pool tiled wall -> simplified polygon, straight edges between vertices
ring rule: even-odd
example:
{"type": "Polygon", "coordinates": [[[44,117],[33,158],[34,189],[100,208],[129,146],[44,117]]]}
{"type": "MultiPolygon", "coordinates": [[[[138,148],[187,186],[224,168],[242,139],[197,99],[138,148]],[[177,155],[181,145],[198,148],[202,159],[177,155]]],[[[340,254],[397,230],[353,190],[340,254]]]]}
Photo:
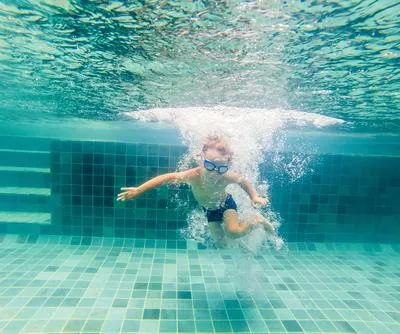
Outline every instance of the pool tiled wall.
{"type": "MultiPolygon", "coordinates": [[[[324,155],[312,156],[309,167],[312,171],[293,181],[275,168],[269,155],[264,166],[264,175],[269,180],[271,201],[274,210],[279,213],[282,219],[281,233],[290,241],[345,242],[400,242],[400,176],[398,172],[400,168],[400,157],[336,155],[324,155]]],[[[291,161],[291,154],[285,154],[282,160],[291,161]]]]}
{"type": "MultiPolygon", "coordinates": [[[[180,158],[185,151],[185,147],[165,144],[119,143],[113,142],[52,140],[48,142],[49,166],[33,166],[30,170],[36,183],[28,185],[32,194],[23,194],[16,213],[6,212],[5,222],[0,222],[0,233],[54,234],[180,240],[179,229],[186,225],[186,214],[195,204],[186,186],[162,186],[147,193],[134,201],[119,202],[115,200],[121,187],[138,185],[159,174],[174,171],[180,158]],[[39,203],[43,212],[32,213],[29,223],[17,225],[17,221],[27,209],[27,205],[39,196],[49,197],[46,207],[39,203]],[[48,173],[48,182],[42,183],[37,176],[48,173]],[[180,207],[178,202],[185,202],[189,204],[180,207]],[[51,185],[51,194],[45,189],[51,185]]],[[[321,155],[307,156],[311,161],[307,173],[293,181],[281,169],[293,159],[293,153],[279,153],[280,167],[276,164],[277,154],[267,153],[267,161],[262,167],[262,178],[268,180],[272,208],[282,219],[280,232],[287,241],[314,242],[400,242],[400,157],[393,156],[321,155]]],[[[25,171],[12,170],[6,167],[0,176],[8,193],[15,190],[10,187],[11,173],[19,180],[25,171]]],[[[27,145],[34,142],[29,140],[24,144],[21,140],[14,149],[26,156],[27,145]]],[[[32,146],[31,150],[41,150],[43,155],[46,149],[40,140],[41,147],[32,146]]]]}
{"type": "Polygon", "coordinates": [[[176,239],[178,235],[177,230],[185,224],[185,212],[176,208],[176,204],[168,198],[186,198],[188,193],[184,186],[163,186],[152,190],[141,196],[134,201],[117,202],[116,199],[121,187],[136,186],[157,175],[174,171],[178,161],[185,149],[179,146],[144,144],[131,144],[108,142],[86,142],[54,141],[52,145],[52,195],[53,199],[52,226],[44,227],[51,233],[56,229],[59,233],[76,235],[149,238],[161,238],[176,239]]]}

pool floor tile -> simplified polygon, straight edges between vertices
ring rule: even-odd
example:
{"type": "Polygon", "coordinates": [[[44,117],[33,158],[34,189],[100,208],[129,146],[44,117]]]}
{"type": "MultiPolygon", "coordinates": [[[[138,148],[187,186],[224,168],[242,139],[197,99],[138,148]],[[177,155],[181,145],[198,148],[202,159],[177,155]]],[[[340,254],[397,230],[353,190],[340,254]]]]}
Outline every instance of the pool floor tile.
{"type": "Polygon", "coordinates": [[[242,251],[202,249],[195,247],[172,247],[171,243],[154,240],[133,240],[93,238],[84,242],[82,238],[43,236],[22,239],[11,235],[1,235],[0,254],[0,333],[32,333],[268,333],[400,333],[399,293],[400,253],[395,251],[398,247],[316,244],[313,248],[290,244],[284,251],[264,250],[255,255],[242,251]]]}

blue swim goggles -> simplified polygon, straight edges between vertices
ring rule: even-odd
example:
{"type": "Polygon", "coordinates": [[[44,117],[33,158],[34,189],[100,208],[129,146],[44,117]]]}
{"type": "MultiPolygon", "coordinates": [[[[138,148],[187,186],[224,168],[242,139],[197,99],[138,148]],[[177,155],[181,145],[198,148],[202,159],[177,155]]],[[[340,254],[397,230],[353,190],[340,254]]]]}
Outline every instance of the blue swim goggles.
{"type": "Polygon", "coordinates": [[[219,174],[223,174],[227,172],[229,170],[229,166],[225,165],[217,165],[212,161],[205,159],[204,160],[204,166],[208,171],[212,171],[216,170],[219,174]]]}

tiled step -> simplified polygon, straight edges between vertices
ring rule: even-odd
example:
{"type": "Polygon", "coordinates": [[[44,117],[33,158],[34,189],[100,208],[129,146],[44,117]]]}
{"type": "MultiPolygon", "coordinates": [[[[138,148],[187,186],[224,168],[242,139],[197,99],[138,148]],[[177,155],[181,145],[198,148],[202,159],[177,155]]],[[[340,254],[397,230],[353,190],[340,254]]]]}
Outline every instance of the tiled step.
{"type": "Polygon", "coordinates": [[[43,188],[23,187],[0,187],[0,194],[10,194],[31,195],[35,195],[50,196],[50,188],[43,188]]]}
{"type": "Polygon", "coordinates": [[[49,138],[27,137],[4,136],[0,136],[0,149],[17,150],[41,151],[50,151],[50,146],[51,141],[49,138]]]}
{"type": "Polygon", "coordinates": [[[51,210],[50,201],[50,189],[48,188],[17,187],[0,187],[0,210],[15,211],[42,212],[48,212],[51,210]]]}
{"type": "Polygon", "coordinates": [[[50,155],[48,151],[29,151],[25,150],[5,149],[0,149],[0,164],[3,166],[33,167],[38,167],[45,168],[50,166],[50,155]]]}
{"type": "Polygon", "coordinates": [[[18,212],[0,211],[0,223],[13,223],[36,224],[46,224],[46,225],[51,223],[51,217],[50,213],[45,213],[23,212],[18,212]]]}
{"type": "Polygon", "coordinates": [[[19,167],[5,166],[0,166],[0,187],[22,187],[49,188],[51,183],[50,168],[19,167]]]}

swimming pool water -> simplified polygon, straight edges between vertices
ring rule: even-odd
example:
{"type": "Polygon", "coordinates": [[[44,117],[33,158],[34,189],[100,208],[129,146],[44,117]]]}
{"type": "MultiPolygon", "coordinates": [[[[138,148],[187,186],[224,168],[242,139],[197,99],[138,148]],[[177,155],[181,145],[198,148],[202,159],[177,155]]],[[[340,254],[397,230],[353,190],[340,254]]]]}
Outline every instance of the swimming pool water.
{"type": "Polygon", "coordinates": [[[400,128],[399,105],[399,50],[398,46],[400,5],[397,0],[365,1],[211,1],[81,1],[77,0],[49,1],[3,0],[0,6],[0,85],[2,92],[0,97],[1,119],[36,120],[65,118],[116,119],[123,112],[157,107],[208,105],[222,104],[241,107],[290,108],[336,117],[353,122],[352,130],[371,130],[381,132],[398,132],[400,128]]]}
{"type": "Polygon", "coordinates": [[[57,236],[0,235],[0,331],[5,334],[28,333],[248,333],[400,333],[399,293],[400,251],[399,246],[384,244],[290,243],[285,251],[267,251],[255,256],[238,249],[234,250],[199,249],[197,244],[189,241],[179,249],[166,240],[98,238],[57,236]]]}
{"type": "Polygon", "coordinates": [[[350,333],[400,333],[400,225],[399,131],[400,127],[399,4],[398,0],[374,1],[84,1],[76,0],[48,1],[5,0],[0,2],[0,271],[0,333],[350,333]],[[221,108],[216,123],[225,124],[226,116],[243,122],[234,129],[240,138],[250,108],[259,108],[264,117],[257,118],[249,132],[258,129],[289,140],[272,152],[261,178],[268,181],[274,211],[283,219],[280,232],[288,241],[283,250],[264,250],[255,256],[244,249],[215,250],[181,238],[176,231],[186,225],[186,212],[179,212],[167,201],[186,189],[162,189],[136,202],[115,204],[115,197],[121,186],[134,185],[160,172],[173,171],[184,149],[180,135],[190,132],[192,122],[182,122],[202,106],[221,108]],[[176,107],[170,115],[183,115],[178,129],[166,123],[166,114],[161,112],[159,124],[145,125],[126,117],[131,111],[176,107]],[[305,113],[289,113],[292,121],[311,123],[291,133],[267,123],[276,110],[280,116],[294,109],[305,113]],[[336,123],[328,133],[315,114],[333,117],[336,123]],[[233,115],[225,112],[235,106],[233,115]]]}

